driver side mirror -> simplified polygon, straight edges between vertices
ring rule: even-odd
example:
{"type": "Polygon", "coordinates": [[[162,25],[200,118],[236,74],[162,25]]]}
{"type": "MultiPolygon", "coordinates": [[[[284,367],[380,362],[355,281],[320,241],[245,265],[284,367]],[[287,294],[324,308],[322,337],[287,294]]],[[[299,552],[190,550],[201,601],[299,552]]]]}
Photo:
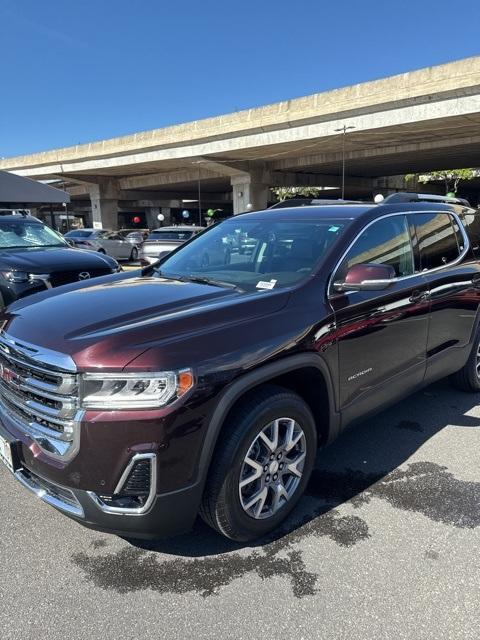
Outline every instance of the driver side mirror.
{"type": "Polygon", "coordinates": [[[395,269],[391,265],[367,264],[358,264],[353,266],[348,270],[344,281],[337,281],[332,285],[336,291],[367,291],[384,290],[391,286],[396,279],[395,269]]]}

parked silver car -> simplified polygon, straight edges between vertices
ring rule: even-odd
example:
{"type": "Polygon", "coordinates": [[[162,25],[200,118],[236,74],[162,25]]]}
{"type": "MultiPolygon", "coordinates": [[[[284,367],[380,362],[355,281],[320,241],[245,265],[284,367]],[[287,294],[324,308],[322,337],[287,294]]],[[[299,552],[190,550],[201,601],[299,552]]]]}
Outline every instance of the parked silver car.
{"type": "Polygon", "coordinates": [[[204,230],[204,227],[189,225],[184,225],[180,226],[175,226],[158,228],[152,231],[140,249],[140,260],[141,264],[146,265],[155,263],[162,257],[176,248],[188,240],[193,236],[204,230]]]}
{"type": "Polygon", "coordinates": [[[87,249],[110,255],[118,259],[137,261],[139,253],[138,247],[124,238],[117,232],[105,229],[93,229],[85,228],[71,231],[64,235],[67,240],[73,242],[78,248],[87,249]]]}
{"type": "Polygon", "coordinates": [[[146,238],[148,237],[149,233],[148,229],[120,229],[117,233],[125,239],[132,244],[134,244],[138,247],[142,245],[146,238]]]}

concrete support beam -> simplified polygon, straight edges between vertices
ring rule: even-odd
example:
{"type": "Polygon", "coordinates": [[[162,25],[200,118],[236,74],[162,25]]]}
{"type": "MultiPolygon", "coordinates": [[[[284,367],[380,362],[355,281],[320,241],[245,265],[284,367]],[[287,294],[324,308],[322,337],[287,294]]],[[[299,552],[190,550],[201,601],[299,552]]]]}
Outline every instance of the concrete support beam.
{"type": "Polygon", "coordinates": [[[203,157],[194,163],[203,169],[216,173],[218,175],[222,175],[228,177],[232,177],[241,175],[249,171],[249,163],[245,161],[225,160],[220,160],[215,158],[203,157]]]}
{"type": "MultiPolygon", "coordinates": [[[[303,173],[276,171],[272,171],[269,175],[267,182],[273,187],[298,187],[302,186],[323,187],[341,187],[341,175],[334,175],[314,173],[303,173]]],[[[374,179],[354,176],[348,176],[349,185],[358,188],[372,188],[374,185],[374,179]]]]}
{"type": "Polygon", "coordinates": [[[120,193],[117,181],[111,180],[106,180],[99,184],[92,185],[89,189],[92,211],[92,222],[94,226],[99,224],[103,228],[118,229],[118,202],[120,193]]]}
{"type": "MultiPolygon", "coordinates": [[[[466,155],[468,150],[477,149],[477,154],[480,147],[480,136],[475,136],[450,138],[448,145],[443,139],[415,142],[410,142],[403,144],[396,144],[392,146],[374,146],[352,150],[347,150],[345,154],[348,170],[348,163],[352,161],[364,161],[367,169],[371,161],[390,157],[395,158],[400,162],[399,157],[404,156],[408,158],[408,164],[410,168],[420,153],[431,154],[434,159],[437,153],[444,150],[444,161],[449,166],[449,156],[459,149],[466,155]]],[[[272,162],[272,170],[279,171],[299,170],[322,165],[341,164],[343,154],[339,151],[291,157],[272,162]]],[[[441,169],[441,163],[436,160],[432,159],[435,169],[441,169]]]]}
{"type": "Polygon", "coordinates": [[[186,169],[172,172],[154,173],[141,176],[135,176],[122,178],[119,182],[121,189],[126,190],[173,185],[180,183],[192,182],[195,183],[199,180],[204,180],[218,177],[222,179],[223,175],[203,168],[198,168],[194,169],[186,169]]]}
{"type": "Polygon", "coordinates": [[[233,213],[237,214],[245,211],[251,207],[251,210],[260,210],[267,207],[269,195],[269,184],[257,181],[251,174],[242,174],[244,175],[232,177],[231,181],[233,192],[233,213]]]}

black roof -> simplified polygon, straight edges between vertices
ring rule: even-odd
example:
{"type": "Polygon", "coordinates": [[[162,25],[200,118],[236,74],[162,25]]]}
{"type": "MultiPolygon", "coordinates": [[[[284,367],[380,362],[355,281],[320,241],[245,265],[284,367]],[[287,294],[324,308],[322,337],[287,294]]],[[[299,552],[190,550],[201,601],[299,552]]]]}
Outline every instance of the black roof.
{"type": "Polygon", "coordinates": [[[0,210],[0,222],[5,221],[14,221],[25,220],[29,222],[39,223],[37,224],[43,225],[44,223],[36,217],[22,213],[18,213],[14,214],[10,212],[7,212],[0,210]]]}
{"type": "Polygon", "coordinates": [[[229,219],[231,221],[240,216],[247,219],[301,220],[317,220],[320,218],[353,219],[371,210],[377,210],[379,206],[372,203],[366,204],[340,204],[322,205],[318,206],[312,205],[308,206],[271,209],[253,212],[248,212],[236,215],[229,219]]]}

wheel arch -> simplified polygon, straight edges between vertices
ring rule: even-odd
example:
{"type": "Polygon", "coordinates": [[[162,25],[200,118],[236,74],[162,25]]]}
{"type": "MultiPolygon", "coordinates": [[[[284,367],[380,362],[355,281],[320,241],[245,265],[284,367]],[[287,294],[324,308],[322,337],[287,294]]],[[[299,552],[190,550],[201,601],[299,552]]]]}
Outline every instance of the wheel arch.
{"type": "Polygon", "coordinates": [[[327,444],[336,438],[340,430],[340,417],[335,408],[333,384],[328,366],[321,357],[314,353],[307,353],[292,356],[263,366],[242,376],[233,382],[222,394],[212,415],[202,450],[199,463],[200,477],[203,484],[207,476],[209,467],[221,432],[228,419],[229,415],[247,393],[268,383],[280,386],[298,393],[311,409],[316,422],[319,445],[327,444]],[[301,378],[308,374],[307,385],[301,378]],[[320,422],[327,425],[326,428],[320,428],[320,422]]]}

